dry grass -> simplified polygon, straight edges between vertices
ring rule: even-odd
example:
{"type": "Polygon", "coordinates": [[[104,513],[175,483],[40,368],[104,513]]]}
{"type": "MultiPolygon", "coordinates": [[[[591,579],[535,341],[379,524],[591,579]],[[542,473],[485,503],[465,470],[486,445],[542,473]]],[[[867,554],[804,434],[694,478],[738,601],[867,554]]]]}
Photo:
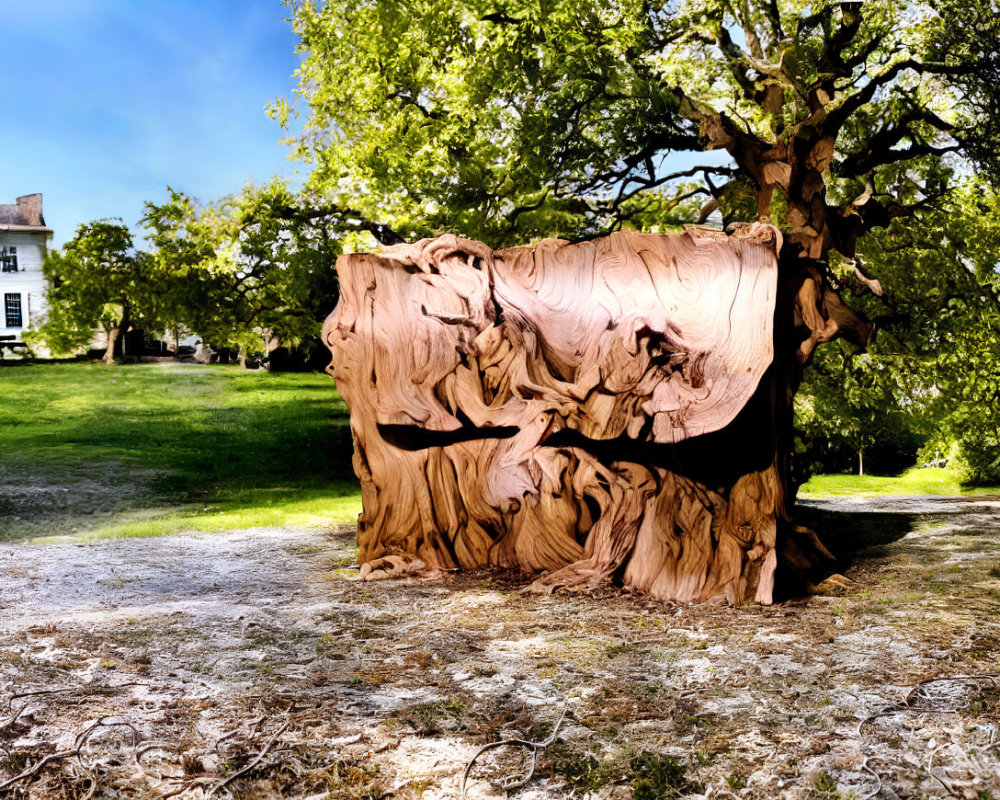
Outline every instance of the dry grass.
{"type": "MultiPolygon", "coordinates": [[[[353,583],[339,577],[353,553],[350,531],[280,530],[96,543],[9,547],[1,550],[6,612],[0,674],[0,782],[55,753],[71,751],[78,735],[103,719],[73,755],[54,760],[11,788],[21,797],[204,797],[233,775],[213,796],[247,798],[455,798],[467,760],[486,743],[509,737],[545,740],[566,704],[568,716],[519,798],[835,798],[894,797],[1000,797],[1000,691],[995,677],[1000,671],[999,519],[976,505],[946,504],[913,514],[908,535],[865,552],[848,574],[864,588],[846,597],[810,597],[771,607],[672,606],[610,591],[592,596],[525,594],[517,577],[465,573],[437,582],[353,583]]],[[[478,761],[469,781],[469,798],[505,798],[500,782],[525,773],[525,752],[502,747],[478,761]]]]}

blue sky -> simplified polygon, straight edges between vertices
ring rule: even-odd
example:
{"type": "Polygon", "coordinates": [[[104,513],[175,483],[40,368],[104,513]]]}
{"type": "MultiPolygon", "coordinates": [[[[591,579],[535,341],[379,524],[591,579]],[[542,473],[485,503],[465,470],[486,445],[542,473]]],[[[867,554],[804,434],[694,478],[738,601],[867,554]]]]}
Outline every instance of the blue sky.
{"type": "Polygon", "coordinates": [[[277,96],[291,96],[297,81],[291,76],[298,63],[288,9],[277,0],[48,0],[36,3],[2,3],[4,75],[0,81],[4,123],[0,127],[0,203],[11,203],[17,195],[42,191],[46,221],[55,231],[53,244],[59,246],[72,236],[77,225],[95,218],[119,217],[135,229],[146,200],[165,200],[167,184],[206,201],[239,190],[247,180],[262,181],[277,173],[295,180],[297,166],[287,159],[287,148],[278,142],[286,133],[264,113],[266,103],[277,96]]]}

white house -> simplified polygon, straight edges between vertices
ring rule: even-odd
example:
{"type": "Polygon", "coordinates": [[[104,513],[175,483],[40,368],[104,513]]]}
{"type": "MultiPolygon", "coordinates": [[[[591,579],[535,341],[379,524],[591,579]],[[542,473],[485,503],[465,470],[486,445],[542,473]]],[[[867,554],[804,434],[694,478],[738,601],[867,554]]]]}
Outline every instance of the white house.
{"type": "Polygon", "coordinates": [[[47,254],[47,244],[53,232],[45,223],[42,213],[42,194],[31,194],[16,198],[16,204],[0,204],[0,298],[2,302],[0,309],[0,350],[4,354],[11,353],[12,345],[22,343],[22,331],[37,326],[44,314],[46,303],[46,282],[42,272],[42,264],[47,254]]]}

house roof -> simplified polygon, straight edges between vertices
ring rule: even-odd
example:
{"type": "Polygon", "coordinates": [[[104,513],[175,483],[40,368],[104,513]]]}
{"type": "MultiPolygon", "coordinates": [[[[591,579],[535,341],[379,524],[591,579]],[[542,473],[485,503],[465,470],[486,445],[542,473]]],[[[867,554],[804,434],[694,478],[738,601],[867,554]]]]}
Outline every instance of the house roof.
{"type": "Polygon", "coordinates": [[[46,226],[42,212],[42,196],[39,192],[16,198],[16,204],[0,204],[0,230],[32,231],[53,232],[46,226]]]}

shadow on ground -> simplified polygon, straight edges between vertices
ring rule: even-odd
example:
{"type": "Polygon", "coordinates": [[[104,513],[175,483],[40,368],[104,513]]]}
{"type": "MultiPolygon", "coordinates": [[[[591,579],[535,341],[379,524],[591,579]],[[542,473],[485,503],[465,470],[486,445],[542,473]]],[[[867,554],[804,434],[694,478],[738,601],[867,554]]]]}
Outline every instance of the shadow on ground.
{"type": "Polygon", "coordinates": [[[862,557],[873,548],[879,548],[899,540],[912,530],[919,519],[919,515],[904,511],[868,511],[838,508],[827,508],[817,505],[800,503],[796,510],[796,522],[816,531],[823,543],[837,558],[842,569],[849,568],[858,557],[862,557]]]}

